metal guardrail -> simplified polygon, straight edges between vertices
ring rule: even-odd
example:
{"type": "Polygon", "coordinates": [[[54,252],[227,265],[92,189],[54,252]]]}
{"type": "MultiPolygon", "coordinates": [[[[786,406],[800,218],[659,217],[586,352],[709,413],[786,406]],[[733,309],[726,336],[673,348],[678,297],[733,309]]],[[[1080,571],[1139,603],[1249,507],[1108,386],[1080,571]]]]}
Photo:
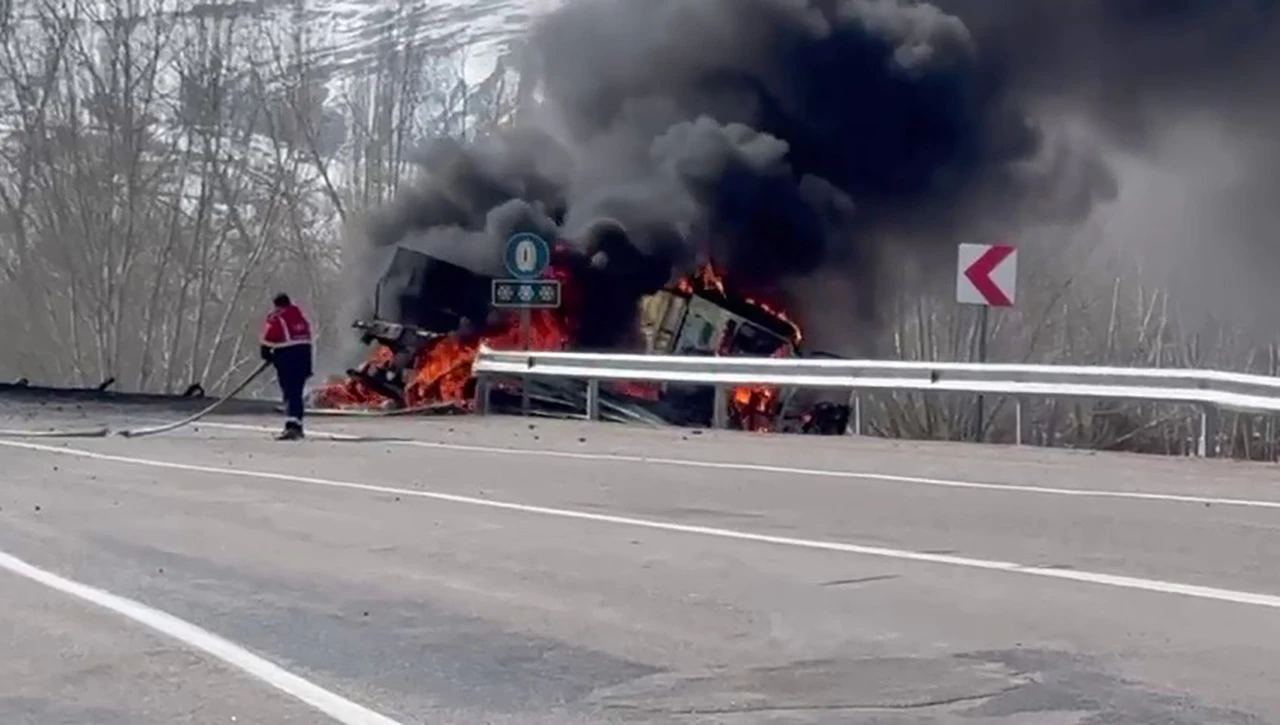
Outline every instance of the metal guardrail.
{"type": "Polygon", "coordinates": [[[597,418],[600,381],[671,382],[715,386],[717,425],[723,425],[724,394],[729,388],[746,385],[828,389],[965,393],[1027,397],[1118,399],[1197,405],[1201,408],[1200,455],[1206,455],[1210,411],[1214,409],[1260,414],[1280,414],[1280,378],[1218,371],[1180,368],[1134,368],[1061,365],[999,364],[858,360],[666,356],[551,352],[499,351],[483,347],[473,368],[480,382],[482,411],[487,405],[488,379],[498,376],[565,378],[587,381],[588,417],[597,418]]]}

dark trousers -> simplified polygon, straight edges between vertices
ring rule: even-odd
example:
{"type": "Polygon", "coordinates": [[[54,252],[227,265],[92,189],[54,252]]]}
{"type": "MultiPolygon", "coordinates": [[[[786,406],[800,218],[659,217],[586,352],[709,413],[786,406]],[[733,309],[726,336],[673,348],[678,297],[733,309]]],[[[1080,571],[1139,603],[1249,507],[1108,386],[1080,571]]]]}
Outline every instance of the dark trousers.
{"type": "Polygon", "coordinates": [[[312,376],[311,361],[311,345],[297,345],[274,350],[273,361],[286,407],[287,426],[301,428],[304,412],[303,394],[306,382],[312,376]]]}

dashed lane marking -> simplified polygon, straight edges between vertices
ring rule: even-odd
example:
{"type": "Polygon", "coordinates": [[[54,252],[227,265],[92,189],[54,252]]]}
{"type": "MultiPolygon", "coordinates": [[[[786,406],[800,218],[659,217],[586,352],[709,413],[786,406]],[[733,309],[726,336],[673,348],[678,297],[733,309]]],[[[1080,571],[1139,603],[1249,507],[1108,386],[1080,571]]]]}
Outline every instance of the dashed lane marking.
{"type": "MultiPolygon", "coordinates": [[[[1117,491],[990,483],[866,472],[790,467],[738,462],[709,461],[601,453],[591,453],[467,445],[394,438],[377,440],[385,444],[458,452],[628,463],[776,474],[833,479],[857,480],[947,488],[1075,497],[1146,501],[1202,505],[1206,504],[1261,509],[1280,509],[1280,501],[1259,500],[1129,491],[1117,491]]],[[[275,433],[276,429],[245,424],[217,423],[200,423],[205,427],[275,433]]],[[[340,441],[361,441],[363,436],[324,432],[308,432],[310,436],[340,441]]]]}
{"type": "Polygon", "coordinates": [[[29,443],[0,441],[0,445],[95,460],[189,472],[268,480],[426,499],[458,504],[568,519],[812,550],[830,551],[898,560],[1000,572],[1211,600],[1280,609],[1280,596],[1102,573],[1028,566],[1017,563],[867,546],[838,542],[759,534],[742,531],[515,503],[428,491],[269,472],[171,462],[108,454],[68,447],[58,447],[29,443]]]}

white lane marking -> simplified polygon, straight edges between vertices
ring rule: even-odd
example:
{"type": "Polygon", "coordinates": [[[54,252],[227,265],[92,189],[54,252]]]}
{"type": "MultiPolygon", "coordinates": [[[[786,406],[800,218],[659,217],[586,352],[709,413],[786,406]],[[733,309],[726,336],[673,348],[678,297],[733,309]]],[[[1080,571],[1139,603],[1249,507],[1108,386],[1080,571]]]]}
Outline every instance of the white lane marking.
{"type": "Polygon", "coordinates": [[[0,552],[0,568],[66,594],[116,613],[210,655],[307,704],[343,725],[401,725],[395,721],[359,705],[298,676],[226,639],[179,618],[136,601],[68,579],[30,564],[8,553],[0,552]]]}
{"type": "MultiPolygon", "coordinates": [[[[737,462],[723,462],[613,454],[494,447],[400,439],[377,440],[385,444],[462,452],[597,461],[603,461],[792,475],[810,477],[872,481],[960,489],[997,491],[1092,498],[1120,499],[1195,504],[1205,504],[1264,509],[1280,509],[1280,501],[1275,501],[1142,492],[1083,489],[975,482],[878,473],[789,467],[737,462]]],[[[263,432],[275,432],[272,428],[242,424],[218,423],[200,423],[206,427],[263,432]]],[[[307,435],[341,441],[360,441],[363,436],[315,431],[307,435]]]]}
{"type": "Polygon", "coordinates": [[[104,461],[191,472],[270,480],[427,499],[488,508],[671,532],[808,549],[847,553],[891,559],[1013,573],[1039,577],[1072,581],[1280,609],[1280,596],[1102,573],[1034,567],[1015,563],[835,542],[760,534],[721,528],[700,526],[483,499],[453,494],[269,472],[179,463],[107,454],[75,448],[2,441],[0,445],[104,461]]]}

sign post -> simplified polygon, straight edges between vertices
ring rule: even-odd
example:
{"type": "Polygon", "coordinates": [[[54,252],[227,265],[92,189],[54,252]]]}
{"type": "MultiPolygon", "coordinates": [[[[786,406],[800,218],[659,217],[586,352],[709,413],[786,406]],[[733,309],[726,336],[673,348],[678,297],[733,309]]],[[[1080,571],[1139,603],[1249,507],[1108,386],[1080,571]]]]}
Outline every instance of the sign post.
{"type": "MultiPolygon", "coordinates": [[[[979,306],[979,325],[977,345],[978,362],[987,362],[989,329],[989,315],[991,307],[1013,307],[1016,298],[1017,266],[1017,253],[1015,248],[1009,245],[960,244],[957,271],[957,303],[979,306]]],[[[979,395],[977,401],[975,438],[980,441],[985,430],[984,413],[984,396],[979,395]]]]}
{"type": "MultiPolygon", "coordinates": [[[[532,347],[531,310],[536,308],[549,309],[559,308],[561,301],[561,289],[559,280],[542,278],[550,264],[550,247],[544,239],[532,233],[518,233],[508,240],[503,262],[510,278],[492,280],[491,303],[494,308],[514,308],[519,310],[520,347],[527,352],[532,347]]],[[[522,379],[522,412],[527,416],[530,411],[528,377],[522,379]]]]}

